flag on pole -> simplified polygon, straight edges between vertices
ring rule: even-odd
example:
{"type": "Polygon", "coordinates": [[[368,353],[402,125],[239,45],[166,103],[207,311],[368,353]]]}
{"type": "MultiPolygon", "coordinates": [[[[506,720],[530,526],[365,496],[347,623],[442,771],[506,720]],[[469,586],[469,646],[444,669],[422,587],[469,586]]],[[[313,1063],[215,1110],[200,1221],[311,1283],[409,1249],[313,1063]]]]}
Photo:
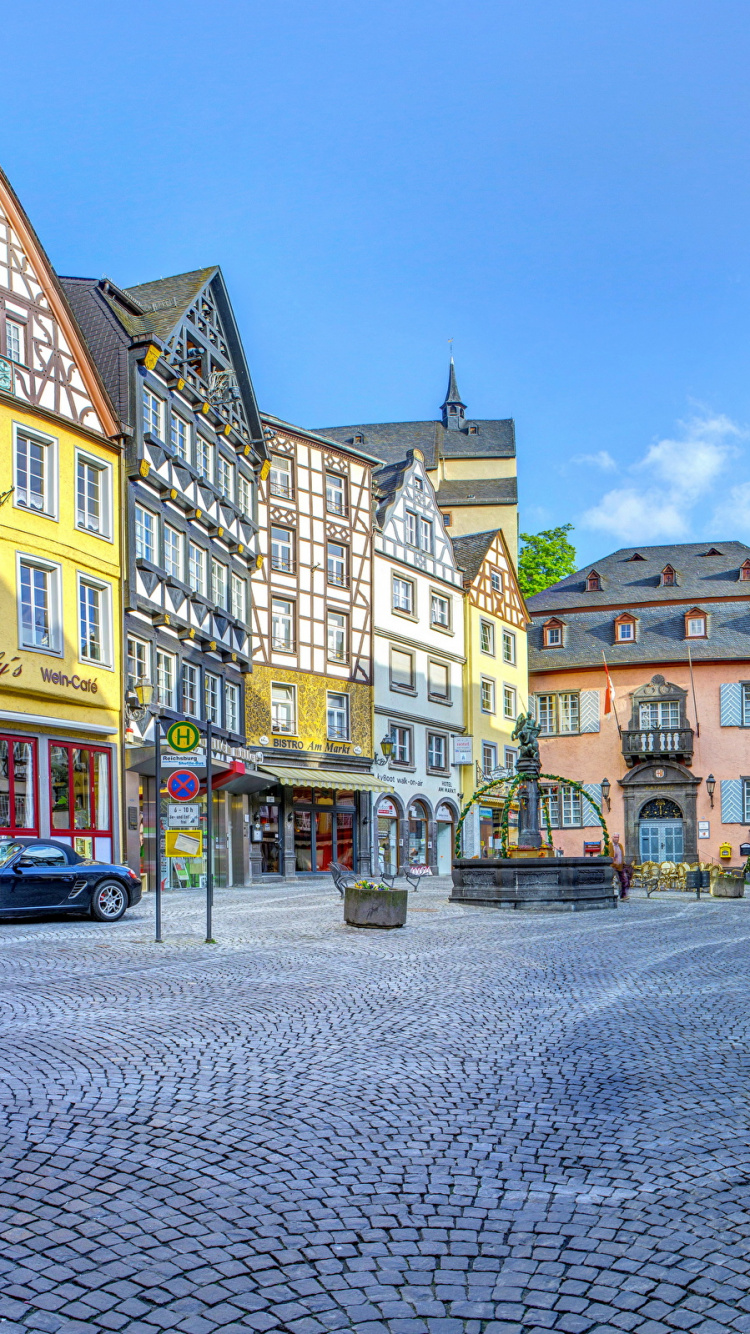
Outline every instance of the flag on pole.
{"type": "Polygon", "coordinates": [[[607,685],[606,684],[604,710],[605,714],[614,713],[615,720],[620,737],[622,734],[616,710],[616,698],[615,689],[609,671],[604,652],[602,649],[602,654],[607,685]]]}

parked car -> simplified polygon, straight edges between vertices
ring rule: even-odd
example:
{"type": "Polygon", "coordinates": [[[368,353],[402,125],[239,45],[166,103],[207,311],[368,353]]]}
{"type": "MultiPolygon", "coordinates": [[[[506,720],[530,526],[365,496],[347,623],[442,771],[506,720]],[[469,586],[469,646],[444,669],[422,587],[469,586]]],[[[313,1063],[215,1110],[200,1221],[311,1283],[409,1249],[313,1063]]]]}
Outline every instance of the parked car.
{"type": "Polygon", "coordinates": [[[102,863],[81,856],[68,845],[53,840],[10,838],[0,838],[0,918],[24,916],[40,912],[88,914],[100,922],[114,922],[120,919],[128,908],[141,900],[141,883],[137,874],[128,867],[102,863]]]}

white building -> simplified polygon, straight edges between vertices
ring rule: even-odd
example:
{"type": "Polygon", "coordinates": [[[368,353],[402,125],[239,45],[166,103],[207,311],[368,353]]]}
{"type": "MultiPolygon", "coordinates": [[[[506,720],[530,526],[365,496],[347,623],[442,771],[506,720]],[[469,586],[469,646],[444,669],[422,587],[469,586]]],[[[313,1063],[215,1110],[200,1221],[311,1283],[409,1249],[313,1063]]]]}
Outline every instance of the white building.
{"type": "Polygon", "coordinates": [[[450,874],[454,832],[462,801],[461,775],[467,771],[453,765],[453,739],[464,732],[464,617],[462,579],[421,451],[413,448],[402,462],[381,469],[375,474],[374,573],[373,586],[375,750],[379,751],[381,738],[390,737],[393,753],[378,773],[393,783],[393,794],[376,800],[373,836],[378,842],[373,866],[382,873],[393,873],[402,865],[426,864],[437,874],[450,874]]]}

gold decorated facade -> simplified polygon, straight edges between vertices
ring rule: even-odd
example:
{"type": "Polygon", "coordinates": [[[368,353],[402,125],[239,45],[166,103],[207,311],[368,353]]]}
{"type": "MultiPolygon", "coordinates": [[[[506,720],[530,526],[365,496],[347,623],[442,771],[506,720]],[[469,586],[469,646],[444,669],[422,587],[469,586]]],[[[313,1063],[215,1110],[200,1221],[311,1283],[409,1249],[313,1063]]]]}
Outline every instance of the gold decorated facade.
{"type": "Polygon", "coordinates": [[[299,752],[370,758],[372,754],[372,689],[369,684],[357,683],[299,671],[256,665],[251,675],[246,678],[246,718],[248,745],[262,746],[266,753],[291,754],[299,752]],[[271,683],[295,685],[297,699],[295,735],[277,736],[272,732],[271,683]],[[338,692],[348,694],[350,702],[350,741],[327,741],[327,694],[333,687],[338,692]]]}

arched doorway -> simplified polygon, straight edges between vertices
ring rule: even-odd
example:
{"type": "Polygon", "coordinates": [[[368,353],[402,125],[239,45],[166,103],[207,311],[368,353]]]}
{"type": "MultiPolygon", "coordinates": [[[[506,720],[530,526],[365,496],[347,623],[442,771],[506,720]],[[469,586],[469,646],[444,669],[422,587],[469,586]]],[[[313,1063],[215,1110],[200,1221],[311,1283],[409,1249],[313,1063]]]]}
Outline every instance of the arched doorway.
{"type": "Polygon", "coordinates": [[[666,861],[676,863],[682,861],[684,856],[684,813],[674,800],[661,797],[649,799],[641,808],[639,815],[639,848],[641,861],[662,862],[666,861]]]}
{"type": "Polygon", "coordinates": [[[389,798],[382,798],[377,808],[378,866],[379,875],[395,876],[398,872],[399,825],[398,810],[394,802],[389,798]]]}
{"type": "Polygon", "coordinates": [[[411,805],[409,811],[408,836],[408,865],[428,865],[428,839],[429,817],[425,803],[416,799],[411,805]]]}
{"type": "Polygon", "coordinates": [[[447,803],[444,802],[438,805],[436,812],[436,852],[437,874],[441,876],[451,876],[452,870],[455,813],[447,803]]]}

